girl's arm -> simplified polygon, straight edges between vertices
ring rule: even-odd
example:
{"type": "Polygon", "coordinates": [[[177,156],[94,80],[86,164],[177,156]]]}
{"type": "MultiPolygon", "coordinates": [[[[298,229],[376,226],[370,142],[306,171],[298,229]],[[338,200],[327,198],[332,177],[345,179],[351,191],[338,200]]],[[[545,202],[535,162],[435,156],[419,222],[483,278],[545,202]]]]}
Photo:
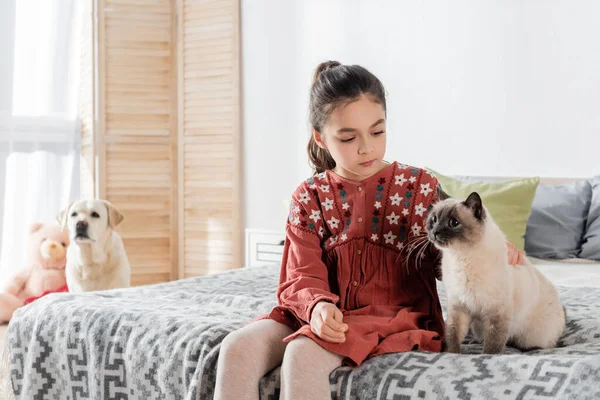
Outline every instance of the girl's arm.
{"type": "Polygon", "coordinates": [[[322,260],[321,237],[318,232],[323,232],[323,219],[308,219],[313,210],[319,210],[318,202],[313,198],[308,202],[300,202],[295,194],[287,224],[286,233],[280,277],[280,282],[277,294],[279,304],[288,308],[299,320],[309,323],[311,314],[314,307],[319,301],[327,301],[335,304],[339,301],[339,297],[331,292],[329,283],[327,267],[322,260]]]}
{"type": "Polygon", "coordinates": [[[301,320],[309,323],[313,307],[320,301],[328,301],[334,304],[338,302],[339,297],[331,293],[328,278],[328,270],[322,259],[322,251],[319,236],[297,231],[289,226],[284,247],[283,257],[278,294],[279,303],[287,307],[301,320]]]}

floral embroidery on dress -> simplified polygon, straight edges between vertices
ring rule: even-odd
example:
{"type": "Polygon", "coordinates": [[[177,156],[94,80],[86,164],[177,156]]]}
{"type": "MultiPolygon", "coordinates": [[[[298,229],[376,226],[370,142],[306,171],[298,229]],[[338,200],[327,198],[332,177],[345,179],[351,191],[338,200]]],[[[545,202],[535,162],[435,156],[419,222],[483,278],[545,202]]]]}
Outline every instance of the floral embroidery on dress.
{"type": "Polygon", "coordinates": [[[322,246],[328,250],[356,239],[362,239],[398,251],[402,250],[411,236],[423,235],[428,211],[432,208],[438,184],[437,179],[426,171],[403,164],[396,163],[385,168],[376,176],[360,182],[349,182],[331,172],[321,173],[306,180],[296,191],[291,202],[288,223],[292,227],[314,233],[321,239],[322,246]]]}

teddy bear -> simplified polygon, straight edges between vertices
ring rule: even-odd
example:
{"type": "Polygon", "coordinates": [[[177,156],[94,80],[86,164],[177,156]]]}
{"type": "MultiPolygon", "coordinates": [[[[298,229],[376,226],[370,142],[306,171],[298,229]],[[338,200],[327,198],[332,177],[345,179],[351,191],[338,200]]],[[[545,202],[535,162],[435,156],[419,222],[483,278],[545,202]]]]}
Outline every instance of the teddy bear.
{"type": "Polygon", "coordinates": [[[65,274],[66,256],[66,249],[69,243],[68,231],[63,231],[57,222],[51,222],[40,222],[32,224],[29,229],[28,258],[26,266],[9,279],[7,283],[0,293],[0,323],[10,321],[14,311],[18,308],[48,293],[67,291],[65,274]]]}

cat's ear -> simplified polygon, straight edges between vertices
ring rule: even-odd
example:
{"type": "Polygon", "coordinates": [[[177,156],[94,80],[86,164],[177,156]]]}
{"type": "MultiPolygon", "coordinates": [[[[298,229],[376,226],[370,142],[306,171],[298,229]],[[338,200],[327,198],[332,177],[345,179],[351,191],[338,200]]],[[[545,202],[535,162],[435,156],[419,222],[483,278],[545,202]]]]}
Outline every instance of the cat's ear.
{"type": "Polygon", "coordinates": [[[436,188],[437,192],[438,201],[442,201],[452,197],[445,192],[444,192],[440,184],[438,184],[436,188]]]}
{"type": "Polygon", "coordinates": [[[477,220],[482,220],[484,217],[484,211],[481,196],[476,192],[472,192],[463,203],[473,211],[473,214],[477,220]]]}

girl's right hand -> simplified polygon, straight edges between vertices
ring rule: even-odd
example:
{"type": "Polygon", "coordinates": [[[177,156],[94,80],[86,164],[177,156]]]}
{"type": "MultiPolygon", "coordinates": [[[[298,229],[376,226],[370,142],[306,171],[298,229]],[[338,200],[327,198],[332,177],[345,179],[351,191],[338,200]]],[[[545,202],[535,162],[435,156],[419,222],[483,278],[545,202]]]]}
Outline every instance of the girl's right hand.
{"type": "Polygon", "coordinates": [[[343,323],[343,314],[335,305],[329,302],[323,301],[316,304],[313,309],[310,322],[311,331],[324,341],[335,343],[343,343],[345,340],[345,333],[348,329],[348,325],[343,323]]]}

